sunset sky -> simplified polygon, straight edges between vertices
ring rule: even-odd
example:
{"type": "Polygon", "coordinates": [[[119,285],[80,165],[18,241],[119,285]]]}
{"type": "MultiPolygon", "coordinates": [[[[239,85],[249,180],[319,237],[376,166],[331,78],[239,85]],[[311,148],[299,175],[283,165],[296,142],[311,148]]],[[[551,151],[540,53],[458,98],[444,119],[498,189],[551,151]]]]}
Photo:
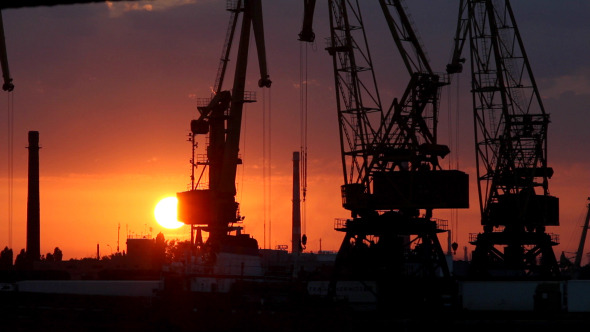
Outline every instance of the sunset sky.
{"type": "MultiPolygon", "coordinates": [[[[209,97],[216,75],[229,17],[224,0],[158,0],[146,2],[125,2],[12,9],[2,11],[14,93],[0,96],[0,246],[12,245],[15,254],[26,246],[27,134],[32,129],[40,132],[41,253],[53,252],[53,247],[61,247],[65,259],[96,256],[96,244],[100,244],[102,256],[125,248],[125,237],[164,234],[167,239],[186,239],[189,235],[188,225],[173,231],[158,226],[152,213],[159,200],[189,188],[191,147],[187,140],[190,120],[197,116],[196,99],[209,97]],[[10,237],[8,208],[9,110],[13,111],[13,195],[12,233],[10,237]]],[[[297,0],[263,1],[268,66],[273,88],[263,91],[255,85],[259,78],[255,50],[251,50],[247,89],[257,92],[258,102],[245,106],[241,154],[244,164],[238,168],[238,194],[245,231],[257,239],[261,247],[272,248],[281,244],[290,245],[292,153],[301,147],[300,64],[302,49],[307,48],[308,74],[308,184],[305,231],[308,237],[308,250],[338,250],[343,234],[333,230],[334,218],[347,218],[349,213],[341,207],[340,187],[342,183],[335,98],[331,59],[324,49],[329,30],[326,1],[318,1],[314,25],[316,45],[303,45],[297,40],[302,18],[302,2],[297,0]],[[269,132],[267,158],[271,163],[270,205],[264,208],[262,131],[269,132]],[[264,107],[271,113],[270,126],[262,128],[264,107]]],[[[552,122],[549,127],[549,164],[556,171],[549,185],[551,194],[560,198],[560,225],[547,230],[560,236],[561,244],[554,249],[557,255],[576,251],[590,193],[590,155],[586,146],[590,140],[590,1],[515,0],[512,4],[541,95],[552,122]]],[[[442,93],[439,142],[450,146],[452,153],[442,164],[448,168],[449,161],[470,175],[470,209],[459,210],[457,220],[447,211],[435,211],[435,217],[452,220],[453,237],[460,244],[457,258],[462,260],[469,233],[481,232],[475,178],[475,161],[471,97],[467,71],[442,93]]],[[[459,1],[411,0],[407,3],[434,70],[442,72],[450,58],[459,1]]],[[[375,2],[363,1],[367,32],[385,105],[401,95],[409,80],[375,2]]],[[[225,87],[230,88],[234,73],[230,65],[225,87]]],[[[203,143],[196,153],[205,153],[203,143]]],[[[446,248],[446,236],[440,236],[446,248]]]]}

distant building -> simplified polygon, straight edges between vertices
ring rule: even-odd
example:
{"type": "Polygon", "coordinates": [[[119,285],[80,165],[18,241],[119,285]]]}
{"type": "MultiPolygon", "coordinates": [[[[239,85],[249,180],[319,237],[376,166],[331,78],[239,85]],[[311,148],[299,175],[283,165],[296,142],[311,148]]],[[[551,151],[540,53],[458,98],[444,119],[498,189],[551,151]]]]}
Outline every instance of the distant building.
{"type": "Polygon", "coordinates": [[[152,258],[155,252],[155,240],[150,238],[128,238],[126,243],[127,245],[127,262],[130,268],[149,269],[152,265],[152,258]]]}
{"type": "Polygon", "coordinates": [[[162,234],[160,237],[161,232],[155,239],[143,237],[139,238],[128,238],[126,243],[127,247],[127,263],[129,268],[136,269],[160,269],[165,260],[165,252],[166,244],[162,234]]]}

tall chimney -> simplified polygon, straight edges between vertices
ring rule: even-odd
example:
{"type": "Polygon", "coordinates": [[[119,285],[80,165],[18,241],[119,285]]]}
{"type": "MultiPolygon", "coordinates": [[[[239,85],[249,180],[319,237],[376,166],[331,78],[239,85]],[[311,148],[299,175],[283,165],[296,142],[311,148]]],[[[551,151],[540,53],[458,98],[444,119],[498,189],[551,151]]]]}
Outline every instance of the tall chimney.
{"type": "Polygon", "coordinates": [[[292,214],[292,253],[296,253],[298,254],[302,252],[301,239],[301,223],[300,200],[300,189],[299,166],[299,161],[300,159],[299,152],[293,152],[293,191],[292,214]]]}
{"type": "Polygon", "coordinates": [[[40,260],[40,209],[39,186],[39,131],[28,131],[29,153],[28,186],[27,215],[27,236],[26,253],[28,259],[36,261],[40,260]]]}

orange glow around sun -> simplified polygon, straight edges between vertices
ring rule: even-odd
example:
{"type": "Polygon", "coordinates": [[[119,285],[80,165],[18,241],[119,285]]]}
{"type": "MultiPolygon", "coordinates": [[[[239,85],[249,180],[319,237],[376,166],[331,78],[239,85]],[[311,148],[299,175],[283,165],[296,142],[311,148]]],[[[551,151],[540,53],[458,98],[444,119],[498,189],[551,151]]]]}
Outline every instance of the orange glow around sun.
{"type": "Polygon", "coordinates": [[[177,220],[177,202],[178,202],[176,197],[167,197],[160,200],[156,206],[154,210],[154,215],[158,223],[163,227],[170,229],[175,229],[179,228],[185,224],[177,220]]]}

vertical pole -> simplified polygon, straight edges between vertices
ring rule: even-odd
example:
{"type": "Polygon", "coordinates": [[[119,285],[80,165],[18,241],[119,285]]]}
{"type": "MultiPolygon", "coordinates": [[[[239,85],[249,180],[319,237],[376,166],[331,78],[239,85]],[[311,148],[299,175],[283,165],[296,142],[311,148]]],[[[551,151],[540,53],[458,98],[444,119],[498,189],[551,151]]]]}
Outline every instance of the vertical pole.
{"type": "Polygon", "coordinates": [[[195,229],[194,225],[191,224],[190,227],[191,227],[190,231],[191,241],[190,239],[191,246],[194,246],[195,245],[194,234],[195,229]]]}

